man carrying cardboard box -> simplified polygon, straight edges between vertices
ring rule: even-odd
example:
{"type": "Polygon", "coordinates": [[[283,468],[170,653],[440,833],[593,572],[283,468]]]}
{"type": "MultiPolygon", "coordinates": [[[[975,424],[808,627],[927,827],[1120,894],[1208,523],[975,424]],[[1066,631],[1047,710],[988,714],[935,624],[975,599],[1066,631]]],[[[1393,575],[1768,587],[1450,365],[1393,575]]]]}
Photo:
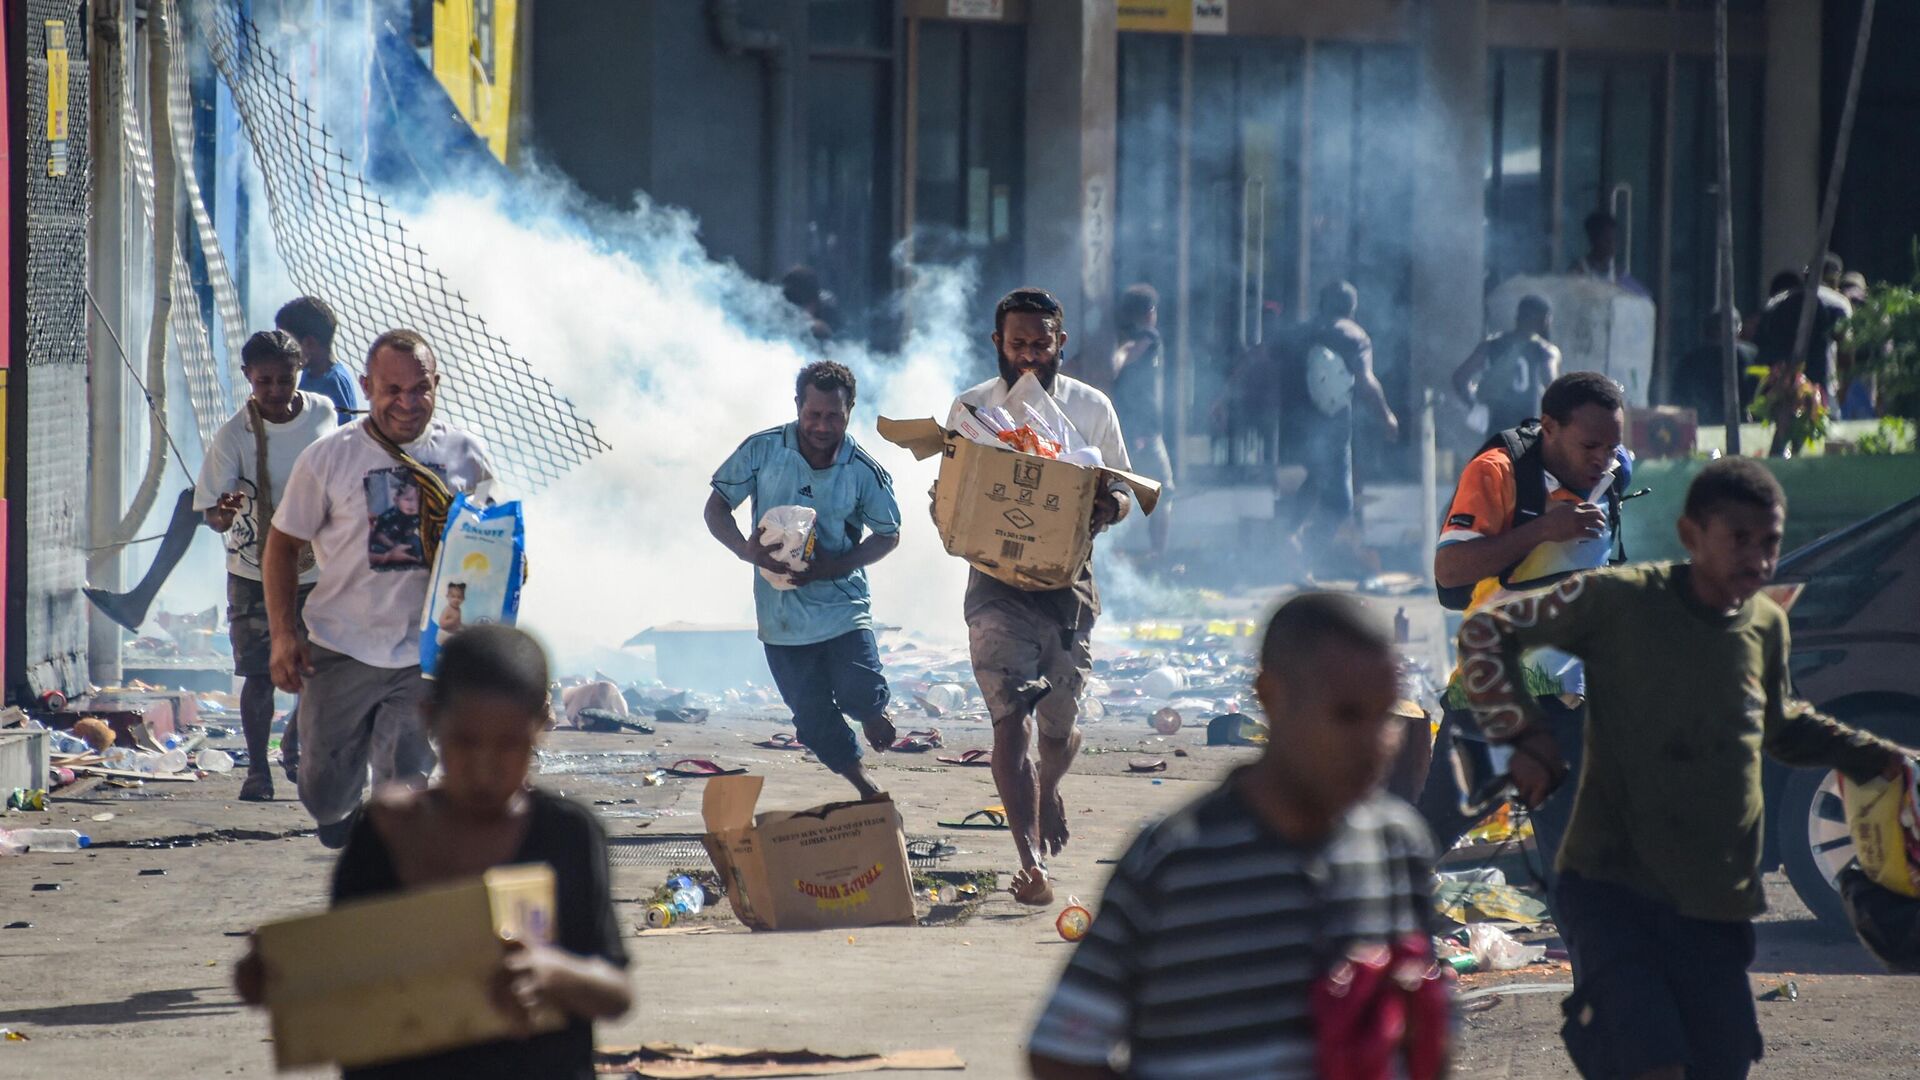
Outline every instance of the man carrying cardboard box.
{"type": "MultiPolygon", "coordinates": [[[[1059,785],[1078,753],[1077,700],[1090,667],[1089,636],[1100,606],[1090,558],[1070,587],[1047,591],[1024,591],[973,569],[964,600],[973,667],[994,726],[992,770],[1023,867],[1014,879],[1013,894],[1022,903],[1043,907],[1053,900],[1042,857],[1062,851],[1070,836],[1059,785]],[[1029,755],[1036,718],[1038,722],[1038,769],[1029,755]]],[[[1115,410],[1104,393],[1058,372],[1065,340],[1062,305],[1043,289],[1021,288],[1006,295],[996,307],[994,341],[1000,375],[962,393],[957,403],[973,408],[1001,406],[1020,377],[1031,373],[1055,401],[1085,445],[1098,448],[1106,468],[1126,470],[1131,465],[1115,410]]],[[[1124,520],[1133,503],[1125,482],[1109,476],[1094,502],[1090,523],[1096,532],[1124,520]]]]}
{"type": "Polygon", "coordinates": [[[857,720],[875,751],[886,751],[896,734],[888,714],[889,694],[873,633],[865,568],[899,546],[899,515],[889,476],[846,432],[857,389],[854,374],[841,364],[823,360],[803,368],[796,382],[796,420],[749,436],[715,472],[704,518],[710,533],[735,556],[791,585],[782,589],[764,572],[753,578],[758,626],[772,675],[793,715],[797,736],[825,767],[847,779],[864,799],[882,794],[861,763],[861,749],[845,720],[857,720]],[[799,506],[815,511],[810,557],[798,572],[762,538],[758,523],[769,508],[799,506]],[[743,536],[733,516],[740,503],[751,499],[753,537],[743,536]]]}

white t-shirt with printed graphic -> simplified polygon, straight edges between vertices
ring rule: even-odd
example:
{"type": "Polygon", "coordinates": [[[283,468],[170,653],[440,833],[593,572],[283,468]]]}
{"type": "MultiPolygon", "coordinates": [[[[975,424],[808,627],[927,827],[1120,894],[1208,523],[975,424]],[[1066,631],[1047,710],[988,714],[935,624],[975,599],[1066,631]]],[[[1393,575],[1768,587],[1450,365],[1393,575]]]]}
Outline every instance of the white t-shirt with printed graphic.
{"type": "MultiPolygon", "coordinates": [[[[253,581],[262,580],[261,561],[265,529],[257,519],[258,481],[258,451],[250,408],[243,407],[217,430],[207,449],[195,488],[194,509],[203,511],[214,507],[225,493],[239,491],[243,497],[241,506],[225,536],[228,573],[253,581]]],[[[281,501],[296,460],[307,447],[336,429],[335,406],[326,396],[296,390],[300,411],[286,423],[266,422],[269,493],[276,506],[281,501]]],[[[300,575],[301,584],[310,584],[318,579],[317,567],[300,575]]]]}
{"type": "MultiPolygon", "coordinates": [[[[296,461],[272,524],[286,535],[313,542],[320,578],[305,607],[305,620],[313,642],[374,667],[397,669],[419,665],[419,627],[430,576],[418,525],[418,488],[411,475],[366,430],[363,417],[311,445],[296,461]]],[[[402,446],[413,458],[438,472],[452,490],[485,499],[495,478],[479,439],[435,420],[421,438],[402,446]]]]}

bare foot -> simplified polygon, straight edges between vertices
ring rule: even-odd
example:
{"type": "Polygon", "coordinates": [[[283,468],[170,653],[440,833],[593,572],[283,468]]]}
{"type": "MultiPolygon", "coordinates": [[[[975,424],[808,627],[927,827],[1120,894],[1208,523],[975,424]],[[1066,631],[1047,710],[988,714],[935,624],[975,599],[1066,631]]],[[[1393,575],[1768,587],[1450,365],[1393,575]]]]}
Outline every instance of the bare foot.
{"type": "Polygon", "coordinates": [[[1076,727],[1057,754],[1043,744],[1041,766],[1038,772],[1038,820],[1037,837],[1040,851],[1048,857],[1057,856],[1070,840],[1068,818],[1059,786],[1082,748],[1083,735],[1076,727]]]}
{"type": "Polygon", "coordinates": [[[884,797],[886,792],[874,783],[870,775],[862,764],[857,761],[840,774],[852,784],[862,800],[870,800],[884,797]]]}
{"type": "Polygon", "coordinates": [[[889,716],[883,715],[876,718],[862,722],[862,728],[870,746],[877,752],[886,752],[897,739],[897,732],[889,716]]]}
{"type": "Polygon", "coordinates": [[[1067,816],[1062,797],[1056,789],[1048,795],[1043,795],[1039,803],[1038,842],[1040,851],[1050,857],[1058,855],[1064,848],[1070,838],[1067,816]]]}
{"type": "Polygon", "coordinates": [[[1036,866],[1023,869],[1015,874],[1012,880],[1010,891],[1017,902],[1026,906],[1041,907],[1050,906],[1054,898],[1047,873],[1044,868],[1036,866]]]}

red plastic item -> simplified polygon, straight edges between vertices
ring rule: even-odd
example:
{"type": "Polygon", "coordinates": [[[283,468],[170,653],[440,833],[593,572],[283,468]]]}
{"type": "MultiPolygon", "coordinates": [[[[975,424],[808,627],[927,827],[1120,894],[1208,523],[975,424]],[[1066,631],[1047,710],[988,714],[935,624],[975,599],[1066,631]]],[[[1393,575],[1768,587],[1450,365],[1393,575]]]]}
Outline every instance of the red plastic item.
{"type": "Polygon", "coordinates": [[[1392,1080],[1395,1062],[1404,1063],[1407,1080],[1437,1080],[1448,1057],[1451,1015],[1452,971],[1435,962],[1429,938],[1410,934],[1390,946],[1377,944],[1357,946],[1313,987],[1312,1000],[1321,1080],[1392,1080]]]}

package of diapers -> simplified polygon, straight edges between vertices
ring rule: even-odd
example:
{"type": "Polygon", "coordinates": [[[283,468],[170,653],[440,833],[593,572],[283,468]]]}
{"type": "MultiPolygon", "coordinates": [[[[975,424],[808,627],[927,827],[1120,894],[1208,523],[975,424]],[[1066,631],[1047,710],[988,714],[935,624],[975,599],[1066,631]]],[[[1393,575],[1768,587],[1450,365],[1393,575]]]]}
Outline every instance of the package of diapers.
{"type": "Polygon", "coordinates": [[[435,557],[421,625],[420,648],[422,675],[434,676],[438,652],[452,636],[465,627],[493,623],[516,623],[525,568],[524,523],[520,501],[488,506],[471,501],[465,493],[457,495],[449,510],[447,524],[435,557]]]}

